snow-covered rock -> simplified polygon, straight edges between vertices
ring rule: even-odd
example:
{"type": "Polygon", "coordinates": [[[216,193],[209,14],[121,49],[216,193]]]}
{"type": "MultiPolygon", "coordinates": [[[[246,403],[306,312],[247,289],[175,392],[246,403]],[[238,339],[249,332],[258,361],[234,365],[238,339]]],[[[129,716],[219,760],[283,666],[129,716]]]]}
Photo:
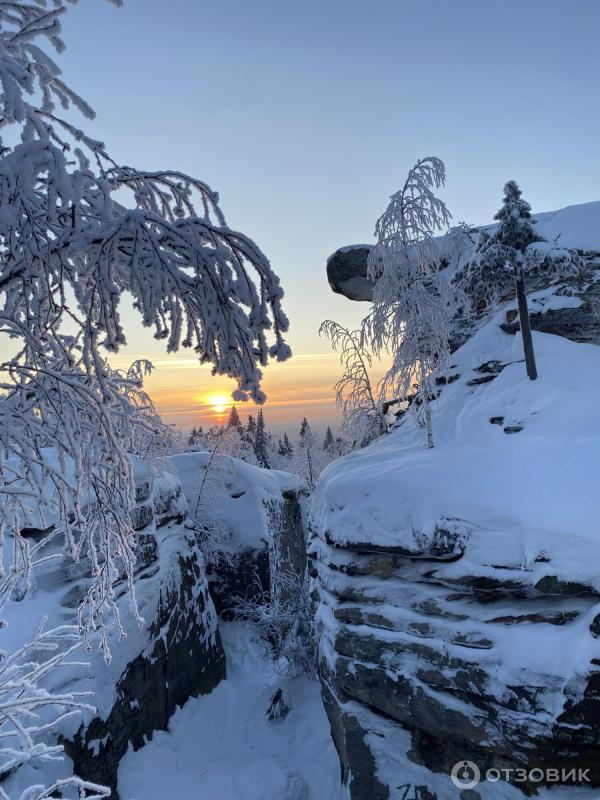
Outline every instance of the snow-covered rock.
{"type": "MultiPolygon", "coordinates": [[[[568,338],[534,331],[539,378],[532,383],[526,375],[520,334],[504,329],[512,304],[499,308],[453,356],[451,378],[431,405],[436,448],[426,449],[425,434],[409,412],[390,435],[331,464],[320,477],[311,512],[311,569],[321,643],[320,653],[323,693],[351,799],[405,798],[405,783],[431,800],[511,798],[537,792],[545,797],[552,780],[517,782],[514,769],[588,769],[589,786],[600,786],[600,532],[600,424],[600,347],[587,343],[585,329],[568,338]],[[484,781],[464,795],[449,780],[454,763],[471,760],[482,769],[511,769],[512,783],[484,781]]],[[[530,295],[530,306],[541,314],[580,307],[580,299],[568,296],[563,285],[530,295]]],[[[580,790],[567,783],[548,796],[574,798],[580,790]]],[[[600,214],[599,203],[587,211],[600,214]]],[[[548,214],[548,226],[559,222],[548,214]]]]}
{"type": "MultiPolygon", "coordinates": [[[[196,537],[181,523],[188,511],[179,481],[171,473],[149,469],[147,464],[134,460],[137,503],[132,513],[138,538],[135,592],[142,625],[138,625],[129,603],[126,582],[117,585],[119,611],[126,638],[120,639],[118,626],[110,621],[107,633],[111,656],[108,664],[98,648],[99,638],[92,636],[90,652],[75,660],[90,662],[88,668],[64,667],[49,678],[62,690],[88,692],[97,712],[67,719],[58,730],[69,758],[44,767],[44,778],[61,778],[74,774],[112,788],[112,797],[118,800],[117,769],[127,749],[139,750],[158,730],[166,730],[172,714],[190,698],[208,693],[225,678],[226,667],[216,613],[209,591],[204,562],[196,537]]],[[[11,601],[5,612],[11,623],[4,632],[2,646],[12,651],[31,639],[43,616],[49,618],[46,627],[76,623],[76,610],[89,584],[89,564],[62,559],[36,567],[34,588],[19,602],[11,601]]],[[[40,779],[35,769],[24,767],[9,780],[9,795],[40,779]]]]}
{"type": "MultiPolygon", "coordinates": [[[[547,241],[546,247],[554,249],[555,256],[560,248],[596,254],[600,253],[600,201],[565,207],[557,211],[543,212],[535,215],[537,233],[547,241]]],[[[372,301],[373,283],[367,276],[367,261],[372,245],[366,244],[344,246],[327,258],[327,274],[330,285],[333,291],[356,301],[372,301]]],[[[446,236],[441,236],[434,240],[442,258],[447,250],[448,240],[446,236]]],[[[493,224],[474,228],[474,232],[481,229],[491,234],[496,226],[493,224]]],[[[541,247],[539,243],[535,246],[538,251],[541,247]]],[[[470,254],[464,253],[465,260],[470,254]]]]}
{"type": "Polygon", "coordinates": [[[209,585],[217,611],[228,618],[237,598],[249,599],[270,591],[272,564],[276,560],[279,569],[290,569],[295,574],[303,575],[306,562],[306,543],[297,491],[297,480],[287,472],[263,469],[227,455],[217,455],[210,463],[210,452],[197,451],[176,455],[165,460],[164,465],[181,482],[191,516],[195,516],[198,505],[198,495],[204,482],[203,492],[209,500],[208,507],[200,509],[200,516],[217,520],[225,534],[222,544],[226,557],[208,565],[209,585]]]}

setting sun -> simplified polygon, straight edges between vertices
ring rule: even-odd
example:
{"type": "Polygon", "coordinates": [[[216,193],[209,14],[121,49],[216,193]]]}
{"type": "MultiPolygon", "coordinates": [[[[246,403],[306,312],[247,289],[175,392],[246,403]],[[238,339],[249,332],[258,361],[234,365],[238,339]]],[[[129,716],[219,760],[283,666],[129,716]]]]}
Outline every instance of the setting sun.
{"type": "Polygon", "coordinates": [[[224,412],[231,402],[230,398],[224,395],[211,395],[208,400],[208,405],[210,405],[214,411],[220,414],[224,412]]]}

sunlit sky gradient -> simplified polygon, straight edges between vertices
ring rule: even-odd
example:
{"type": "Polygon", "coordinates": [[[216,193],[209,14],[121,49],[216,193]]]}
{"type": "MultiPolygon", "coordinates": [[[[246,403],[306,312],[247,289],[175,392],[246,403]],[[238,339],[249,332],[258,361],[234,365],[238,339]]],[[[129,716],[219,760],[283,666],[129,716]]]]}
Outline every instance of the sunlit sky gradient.
{"type": "MultiPolygon", "coordinates": [[[[331,387],[337,376],[336,361],[316,332],[325,317],[356,325],[367,308],[331,294],[323,270],[327,255],[341,245],[371,240],[375,220],[418,156],[435,154],[446,160],[448,184],[444,197],[457,221],[488,222],[499,204],[503,182],[515,177],[536,211],[600,198],[599,148],[600,144],[600,2],[596,0],[224,0],[126,0],[122,10],[100,0],[81,0],[65,18],[66,54],[59,59],[67,79],[99,112],[87,132],[105,141],[115,160],[148,169],[173,168],[198,176],[219,190],[228,224],[252,236],[269,256],[285,287],[295,360],[268,368],[264,384],[270,399],[264,413],[273,428],[293,427],[304,414],[320,425],[335,419],[331,387]]],[[[119,364],[144,355],[159,366],[147,385],[165,418],[186,428],[215,420],[209,398],[229,393],[234,386],[194,364],[188,352],[168,357],[129,311],[129,344],[119,364]]]]}

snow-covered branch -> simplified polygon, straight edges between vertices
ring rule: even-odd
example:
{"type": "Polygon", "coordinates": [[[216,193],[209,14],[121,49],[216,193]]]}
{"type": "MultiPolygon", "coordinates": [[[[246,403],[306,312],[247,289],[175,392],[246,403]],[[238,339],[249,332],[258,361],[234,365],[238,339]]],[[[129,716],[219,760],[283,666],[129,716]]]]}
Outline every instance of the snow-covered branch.
{"type": "Polygon", "coordinates": [[[363,321],[361,346],[370,348],[376,355],[386,351],[392,354],[392,365],[380,385],[381,403],[390,397],[406,399],[411,394],[416,401],[413,405],[426,425],[428,446],[434,446],[429,403],[435,391],[435,377],[443,371],[449,360],[450,321],[456,312],[459,301],[458,293],[439,271],[440,257],[433,239],[435,233],[448,225],[450,214],[446,206],[432,191],[445,183],[445,169],[441,159],[429,157],[420,160],[410,171],[402,189],[392,196],[388,207],[376,225],[377,244],[369,255],[368,274],[375,281],[372,312],[363,321]]]}
{"type": "Polygon", "coordinates": [[[371,354],[362,343],[360,330],[352,331],[331,320],[326,320],[321,324],[319,333],[326,336],[330,341],[334,350],[339,351],[340,359],[343,369],[342,377],[335,383],[336,404],[343,416],[345,429],[352,434],[354,440],[363,446],[384,433],[387,427],[385,417],[380,404],[376,399],[369,372],[372,362],[371,354]]]}

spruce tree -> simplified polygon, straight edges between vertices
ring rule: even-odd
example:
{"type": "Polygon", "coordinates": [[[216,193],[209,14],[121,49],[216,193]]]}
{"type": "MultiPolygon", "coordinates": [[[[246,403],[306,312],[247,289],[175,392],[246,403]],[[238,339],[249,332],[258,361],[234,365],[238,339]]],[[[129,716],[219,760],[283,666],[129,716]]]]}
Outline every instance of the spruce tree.
{"type": "Polygon", "coordinates": [[[524,269],[527,247],[542,239],[534,230],[530,204],[521,198],[522,193],[515,180],[505,183],[503,205],[493,218],[499,221],[497,227],[491,235],[482,233],[473,259],[456,278],[456,282],[465,293],[470,296],[476,308],[482,310],[500,301],[516,291],[527,372],[531,380],[536,380],[537,374],[525,288],[524,269]]]}
{"type": "Polygon", "coordinates": [[[254,448],[254,452],[259,466],[267,469],[271,468],[269,453],[270,448],[269,443],[269,439],[265,427],[264,416],[261,408],[259,409],[256,421],[254,448]]]}
{"type": "Polygon", "coordinates": [[[323,451],[329,454],[333,454],[334,442],[334,438],[330,427],[328,425],[325,435],[323,443],[323,448],[322,446],[323,451]]]}
{"type": "Polygon", "coordinates": [[[227,429],[236,428],[242,428],[240,419],[235,405],[232,405],[228,421],[226,425],[227,429]]]}
{"type": "Polygon", "coordinates": [[[203,433],[203,427],[201,426],[196,427],[194,426],[191,430],[190,434],[188,438],[188,446],[191,446],[197,444],[199,439],[203,433]]]}
{"type": "Polygon", "coordinates": [[[306,417],[304,417],[301,423],[299,435],[300,442],[302,442],[307,435],[311,432],[310,426],[306,417]]]}
{"type": "Polygon", "coordinates": [[[302,485],[311,493],[314,489],[319,471],[315,461],[315,456],[312,430],[306,417],[302,421],[299,434],[298,445],[294,457],[293,470],[300,479],[302,485]]]}
{"type": "Polygon", "coordinates": [[[468,296],[477,310],[482,310],[499,302],[510,295],[514,289],[514,270],[512,266],[523,259],[526,250],[529,245],[542,239],[534,230],[530,204],[521,198],[522,193],[515,181],[505,183],[503,205],[494,217],[499,223],[491,235],[483,230],[479,235],[474,256],[468,264],[457,274],[455,282],[468,296]],[[512,268],[507,270],[507,264],[512,268]]]}
{"type": "Polygon", "coordinates": [[[287,433],[284,433],[283,439],[280,438],[278,444],[278,454],[283,457],[287,458],[291,457],[293,453],[293,449],[289,440],[287,433]]]}

